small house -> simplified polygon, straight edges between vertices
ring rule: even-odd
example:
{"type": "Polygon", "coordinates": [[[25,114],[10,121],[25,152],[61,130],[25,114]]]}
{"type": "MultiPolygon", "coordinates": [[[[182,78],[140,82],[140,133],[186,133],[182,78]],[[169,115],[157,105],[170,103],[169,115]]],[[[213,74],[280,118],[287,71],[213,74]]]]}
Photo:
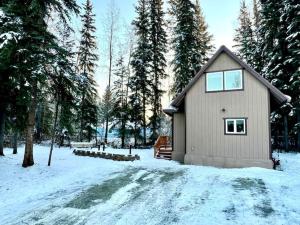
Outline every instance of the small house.
{"type": "Polygon", "coordinates": [[[248,65],[240,59],[226,47],[222,46],[212,57],[208,62],[196,75],[180,94],[174,99],[169,107],[163,111],[172,117],[172,159],[183,162],[186,164],[193,164],[232,168],[239,167],[258,167],[273,168],[272,157],[271,142],[270,119],[270,112],[279,107],[287,101],[287,97],[248,65]]]}

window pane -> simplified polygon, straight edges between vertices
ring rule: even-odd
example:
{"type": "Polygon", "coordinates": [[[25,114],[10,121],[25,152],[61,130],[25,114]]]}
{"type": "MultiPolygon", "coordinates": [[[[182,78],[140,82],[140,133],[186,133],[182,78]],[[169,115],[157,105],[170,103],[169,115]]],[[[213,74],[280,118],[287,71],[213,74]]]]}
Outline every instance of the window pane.
{"type": "Polygon", "coordinates": [[[218,91],[223,90],[223,72],[216,72],[212,73],[207,73],[206,76],[207,87],[207,91],[218,91]]]}
{"type": "Polygon", "coordinates": [[[227,132],[234,132],[234,121],[232,120],[227,120],[227,132]]]}
{"type": "Polygon", "coordinates": [[[245,120],[236,120],[236,127],[237,133],[244,133],[245,131],[245,120]]]}
{"type": "Polygon", "coordinates": [[[225,90],[231,90],[238,89],[242,89],[242,71],[240,70],[235,70],[231,71],[226,71],[224,72],[225,86],[225,90]]]}

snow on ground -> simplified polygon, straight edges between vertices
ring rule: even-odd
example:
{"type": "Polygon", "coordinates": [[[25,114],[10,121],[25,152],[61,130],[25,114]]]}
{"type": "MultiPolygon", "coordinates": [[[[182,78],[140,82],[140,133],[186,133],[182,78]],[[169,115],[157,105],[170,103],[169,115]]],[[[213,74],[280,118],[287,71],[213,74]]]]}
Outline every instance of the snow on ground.
{"type": "MultiPolygon", "coordinates": [[[[285,153],[280,155],[282,166],[282,171],[277,171],[258,168],[234,169],[221,169],[210,167],[181,165],[173,161],[157,160],[153,158],[153,150],[133,150],[133,154],[141,155],[141,160],[132,162],[118,162],[105,159],[75,156],[69,148],[54,149],[51,168],[47,166],[49,147],[45,146],[35,146],[34,155],[36,163],[33,167],[24,169],[21,165],[24,148],[20,148],[18,155],[12,155],[10,149],[5,150],[6,157],[0,157],[0,224],[33,224],[38,225],[90,224],[107,224],[111,225],[132,224],[179,224],[183,225],[236,224],[300,224],[300,154],[285,153]]],[[[128,150],[116,150],[107,148],[105,151],[128,154],[128,150]]]]}

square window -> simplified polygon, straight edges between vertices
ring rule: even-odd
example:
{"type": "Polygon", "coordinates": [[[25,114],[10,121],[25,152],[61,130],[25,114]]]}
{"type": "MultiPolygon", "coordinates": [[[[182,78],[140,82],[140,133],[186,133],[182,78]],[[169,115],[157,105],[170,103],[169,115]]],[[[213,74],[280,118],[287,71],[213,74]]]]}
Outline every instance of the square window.
{"type": "Polygon", "coordinates": [[[234,70],[230,71],[225,71],[224,74],[224,80],[225,90],[238,90],[243,88],[243,82],[242,71],[240,70],[234,70]]]}
{"type": "Polygon", "coordinates": [[[245,131],[245,120],[244,119],[242,120],[236,120],[236,132],[239,133],[244,133],[245,131]]]}
{"type": "Polygon", "coordinates": [[[227,123],[227,132],[234,132],[234,121],[232,120],[228,120],[227,123]]]}
{"type": "Polygon", "coordinates": [[[206,90],[209,91],[222,91],[223,89],[223,72],[211,72],[206,74],[206,90]]]}
{"type": "Polygon", "coordinates": [[[242,119],[239,118],[235,119],[225,119],[225,134],[246,134],[246,119],[242,119]]]}

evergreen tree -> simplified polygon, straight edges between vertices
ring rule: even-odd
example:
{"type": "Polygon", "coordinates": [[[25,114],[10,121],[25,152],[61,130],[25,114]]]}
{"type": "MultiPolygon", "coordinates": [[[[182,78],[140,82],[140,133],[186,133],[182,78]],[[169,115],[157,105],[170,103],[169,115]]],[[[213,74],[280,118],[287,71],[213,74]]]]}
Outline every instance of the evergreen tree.
{"type": "MultiPolygon", "coordinates": [[[[105,128],[105,132],[106,134],[106,129],[108,132],[109,128],[108,123],[110,123],[112,119],[113,109],[114,104],[113,103],[114,98],[112,96],[111,88],[108,86],[107,86],[104,92],[101,103],[100,102],[99,113],[99,121],[100,121],[102,125],[103,123],[105,128]],[[109,119],[107,122],[107,118],[109,118],[109,119]]],[[[105,138],[105,134],[104,135],[104,140],[105,138]]],[[[105,142],[107,139],[103,141],[105,142]]]]}
{"type": "Polygon", "coordinates": [[[262,48],[261,44],[264,37],[260,36],[260,27],[261,19],[260,6],[259,2],[256,1],[258,0],[253,0],[253,20],[252,25],[253,23],[253,27],[254,39],[253,37],[254,43],[253,42],[254,47],[253,58],[254,59],[252,63],[253,69],[255,69],[257,72],[261,74],[265,61],[264,63],[264,58],[262,54],[262,48]]]}
{"type": "Polygon", "coordinates": [[[153,143],[158,137],[161,124],[162,110],[161,99],[164,92],[162,89],[162,80],[166,78],[167,76],[165,72],[166,62],[165,56],[166,52],[167,44],[167,35],[165,31],[166,27],[164,19],[163,4],[163,0],[149,0],[149,6],[150,10],[149,11],[150,24],[149,31],[150,36],[149,41],[150,46],[149,47],[151,54],[150,63],[150,67],[151,87],[152,91],[151,102],[151,109],[152,115],[150,118],[150,127],[152,132],[150,137],[153,143]]]}
{"type": "Polygon", "coordinates": [[[82,141],[84,137],[88,138],[90,141],[92,133],[96,130],[92,128],[97,126],[97,104],[96,100],[97,96],[96,85],[94,78],[95,69],[98,58],[97,54],[95,52],[97,49],[96,38],[94,34],[96,30],[95,25],[95,14],[93,14],[93,7],[91,1],[87,0],[84,6],[84,13],[81,17],[83,26],[81,32],[81,38],[80,45],[78,53],[78,70],[81,76],[80,90],[81,94],[80,107],[79,113],[80,129],[80,141],[82,141]]]}
{"type": "MultiPolygon", "coordinates": [[[[299,98],[300,94],[299,81],[300,77],[299,68],[299,35],[300,31],[299,20],[299,5],[298,1],[284,1],[266,0],[261,2],[261,9],[260,36],[263,37],[260,44],[262,47],[262,54],[265,59],[265,62],[263,70],[263,75],[275,86],[284,93],[291,96],[291,102],[282,107],[283,108],[276,113],[283,114],[287,114],[291,108],[292,112],[289,115],[289,126],[290,130],[294,130],[296,135],[298,134],[298,145],[300,141],[299,130],[299,121],[300,117],[296,117],[299,107],[299,98]]],[[[276,127],[283,122],[279,120],[281,116],[277,116],[274,122],[276,127]]]]}
{"type": "Polygon", "coordinates": [[[251,66],[254,68],[255,62],[258,60],[254,57],[254,53],[256,50],[256,45],[251,18],[250,13],[246,5],[245,0],[242,0],[241,3],[240,10],[240,14],[238,19],[239,21],[239,25],[237,29],[236,30],[236,34],[234,40],[236,44],[234,46],[237,50],[237,55],[251,66]]]}
{"type": "Polygon", "coordinates": [[[130,100],[133,111],[132,119],[135,125],[134,127],[135,139],[137,138],[138,127],[141,126],[143,130],[143,144],[146,145],[147,139],[146,131],[147,127],[147,114],[146,116],[147,105],[149,102],[149,98],[151,90],[150,87],[149,66],[151,53],[149,43],[149,11],[147,7],[147,0],[139,0],[138,5],[136,8],[136,11],[138,15],[136,19],[133,23],[135,30],[137,38],[137,43],[133,52],[131,64],[133,69],[133,74],[130,80],[129,88],[130,87],[132,91],[130,98],[130,100]]]}
{"type": "Polygon", "coordinates": [[[115,71],[114,74],[116,78],[115,82],[114,80],[113,90],[112,90],[114,98],[113,103],[113,110],[112,114],[113,120],[112,128],[116,128],[118,130],[119,138],[121,138],[121,147],[124,148],[125,146],[125,141],[128,134],[128,123],[129,119],[128,114],[129,113],[128,106],[126,100],[126,93],[127,89],[126,85],[128,74],[127,68],[124,62],[123,56],[121,56],[118,60],[115,67],[115,71]]]}
{"type": "Polygon", "coordinates": [[[58,32],[58,48],[52,63],[53,69],[50,73],[52,77],[51,82],[51,90],[53,99],[55,104],[53,125],[51,137],[51,145],[48,165],[50,166],[52,153],[55,137],[58,132],[58,124],[63,127],[60,128],[60,133],[62,133],[62,129],[70,128],[73,116],[72,109],[75,111],[76,98],[77,90],[76,79],[77,77],[75,71],[74,53],[72,50],[74,44],[73,40],[69,38],[71,33],[71,28],[65,24],[62,24],[62,26],[56,25],[60,28],[58,32]]]}
{"type": "Polygon", "coordinates": [[[196,40],[195,49],[193,52],[192,60],[193,60],[194,73],[196,73],[201,69],[203,65],[205,65],[209,58],[209,54],[211,53],[213,49],[212,40],[212,35],[208,33],[208,27],[205,21],[205,19],[200,5],[198,0],[196,0],[195,7],[195,20],[194,18],[196,30],[195,31],[196,40]]]}
{"type": "Polygon", "coordinates": [[[282,8],[280,21],[284,24],[286,28],[286,32],[284,32],[285,37],[284,37],[287,44],[287,55],[284,59],[283,65],[284,65],[286,70],[289,74],[289,79],[288,84],[292,101],[291,103],[293,107],[292,110],[292,116],[291,120],[292,132],[295,136],[297,141],[298,149],[300,151],[300,69],[300,26],[300,5],[299,1],[295,0],[284,0],[282,8]]]}
{"type": "Polygon", "coordinates": [[[24,1],[16,0],[11,1],[2,1],[7,11],[13,17],[17,18],[17,23],[14,24],[16,30],[22,30],[23,35],[16,44],[11,47],[16,49],[11,56],[17,58],[15,67],[21,72],[24,85],[27,91],[26,94],[28,101],[28,113],[25,132],[26,136],[25,154],[22,166],[26,167],[34,164],[33,157],[33,134],[35,123],[35,114],[37,106],[37,101],[40,96],[42,87],[46,84],[49,77],[46,70],[47,66],[50,66],[48,59],[52,57],[53,50],[57,46],[53,35],[48,30],[47,24],[45,19],[50,16],[50,12],[56,11],[64,23],[69,17],[70,12],[77,12],[78,8],[76,2],[72,0],[56,1],[58,0],[46,1],[36,1],[28,0],[24,1]],[[24,7],[20,7],[21,4],[24,7]]]}
{"type": "Polygon", "coordinates": [[[194,5],[191,0],[170,0],[170,4],[171,8],[170,13],[174,18],[175,23],[175,27],[173,29],[173,38],[172,42],[175,53],[172,63],[174,67],[174,72],[175,76],[173,88],[173,93],[180,93],[183,89],[194,76],[205,62],[207,61],[207,55],[211,48],[210,42],[212,37],[207,33],[207,27],[206,25],[198,3],[194,5]]]}

